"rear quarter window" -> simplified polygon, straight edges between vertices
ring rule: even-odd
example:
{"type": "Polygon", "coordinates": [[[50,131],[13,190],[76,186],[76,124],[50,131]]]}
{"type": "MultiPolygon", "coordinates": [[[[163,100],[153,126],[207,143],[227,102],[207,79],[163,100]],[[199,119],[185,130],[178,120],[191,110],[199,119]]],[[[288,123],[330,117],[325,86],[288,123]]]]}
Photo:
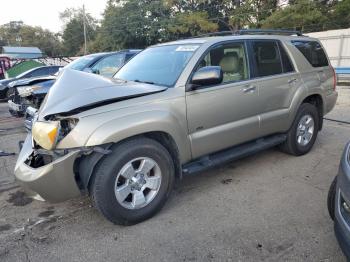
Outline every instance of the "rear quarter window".
{"type": "Polygon", "coordinates": [[[328,66],[329,64],[326,54],[321,45],[316,41],[303,41],[295,40],[297,41],[292,41],[292,43],[303,55],[313,67],[321,67],[328,66]]]}

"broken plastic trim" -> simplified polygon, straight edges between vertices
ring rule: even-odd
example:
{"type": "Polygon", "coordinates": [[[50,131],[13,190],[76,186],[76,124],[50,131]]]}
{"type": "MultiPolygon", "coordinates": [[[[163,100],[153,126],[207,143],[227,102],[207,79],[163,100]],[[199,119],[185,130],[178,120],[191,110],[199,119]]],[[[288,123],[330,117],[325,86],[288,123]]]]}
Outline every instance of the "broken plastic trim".
{"type": "Polygon", "coordinates": [[[98,153],[103,156],[104,155],[110,154],[112,151],[108,149],[110,146],[110,144],[105,144],[105,145],[89,147],[81,147],[66,149],[56,149],[51,151],[43,149],[34,149],[32,154],[29,156],[25,162],[28,165],[33,168],[39,168],[43,166],[47,165],[64,156],[71,152],[77,152],[77,159],[81,156],[90,155],[94,152],[98,153]]]}
{"type": "Polygon", "coordinates": [[[81,154],[90,154],[94,152],[99,153],[105,155],[110,154],[112,151],[108,149],[106,149],[101,146],[94,146],[92,147],[81,147],[66,149],[57,149],[49,151],[50,150],[40,149],[34,149],[34,153],[40,155],[48,155],[54,157],[61,157],[73,151],[77,151],[81,154]]]}

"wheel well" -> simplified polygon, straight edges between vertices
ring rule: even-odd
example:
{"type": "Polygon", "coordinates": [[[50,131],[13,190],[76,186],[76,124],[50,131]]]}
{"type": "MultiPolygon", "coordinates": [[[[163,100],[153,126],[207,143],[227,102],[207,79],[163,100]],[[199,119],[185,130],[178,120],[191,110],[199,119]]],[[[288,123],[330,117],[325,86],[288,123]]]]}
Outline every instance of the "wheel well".
{"type": "Polygon", "coordinates": [[[182,178],[182,171],[180,159],[179,152],[178,148],[173,138],[168,133],[160,131],[154,131],[156,132],[151,132],[143,134],[143,136],[147,137],[156,141],[163,145],[168,151],[174,161],[175,171],[176,177],[182,178]]]}
{"type": "Polygon", "coordinates": [[[318,110],[319,118],[319,130],[321,130],[323,126],[323,100],[321,96],[322,95],[315,94],[313,95],[311,95],[305,98],[302,103],[309,103],[316,106],[317,110],[318,110]]]}
{"type": "MultiPolygon", "coordinates": [[[[89,189],[91,180],[95,167],[99,165],[100,161],[105,155],[99,153],[95,153],[85,156],[83,156],[76,160],[75,165],[76,180],[79,186],[82,190],[89,189]]],[[[174,161],[175,173],[176,177],[182,178],[182,169],[180,160],[179,153],[177,146],[174,140],[168,133],[158,131],[156,132],[150,132],[130,137],[123,140],[117,142],[116,144],[121,143],[127,140],[133,139],[137,137],[143,136],[155,140],[161,144],[167,149],[171,156],[174,161]]],[[[112,143],[108,144],[99,146],[107,150],[114,145],[116,145],[112,143]]]]}

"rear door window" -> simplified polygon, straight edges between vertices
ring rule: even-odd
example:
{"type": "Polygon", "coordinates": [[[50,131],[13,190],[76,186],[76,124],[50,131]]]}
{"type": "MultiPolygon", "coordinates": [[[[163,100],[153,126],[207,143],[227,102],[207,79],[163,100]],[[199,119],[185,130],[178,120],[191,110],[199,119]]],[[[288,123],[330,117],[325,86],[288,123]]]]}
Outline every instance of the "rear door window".
{"type": "Polygon", "coordinates": [[[276,41],[261,41],[252,41],[252,51],[253,61],[255,65],[255,77],[262,77],[276,75],[283,73],[283,67],[278,45],[276,41]]]}
{"type": "Polygon", "coordinates": [[[284,73],[287,73],[295,71],[292,63],[289,56],[285,50],[285,49],[280,42],[278,42],[281,58],[282,58],[283,70],[284,73]]]}
{"type": "Polygon", "coordinates": [[[313,67],[321,67],[328,66],[329,64],[326,54],[321,45],[316,41],[303,41],[295,40],[297,41],[292,41],[292,43],[303,55],[313,67]]]}

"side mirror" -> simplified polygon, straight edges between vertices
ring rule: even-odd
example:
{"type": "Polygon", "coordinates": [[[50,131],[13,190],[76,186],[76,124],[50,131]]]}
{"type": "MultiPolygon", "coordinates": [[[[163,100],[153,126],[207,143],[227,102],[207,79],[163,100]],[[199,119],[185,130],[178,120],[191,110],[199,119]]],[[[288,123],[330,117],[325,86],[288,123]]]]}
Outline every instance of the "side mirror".
{"type": "Polygon", "coordinates": [[[192,86],[203,86],[219,84],[223,81],[223,72],[220,66],[207,66],[199,69],[195,72],[192,78],[191,82],[192,86]]]}

